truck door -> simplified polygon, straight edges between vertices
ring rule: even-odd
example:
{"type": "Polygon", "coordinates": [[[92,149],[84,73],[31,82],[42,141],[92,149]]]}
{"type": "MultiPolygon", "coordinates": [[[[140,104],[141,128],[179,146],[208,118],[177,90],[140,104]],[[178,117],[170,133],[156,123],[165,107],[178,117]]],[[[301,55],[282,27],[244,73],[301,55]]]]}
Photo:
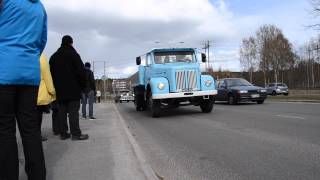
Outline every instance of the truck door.
{"type": "Polygon", "coordinates": [[[151,55],[149,52],[146,57],[146,61],[145,74],[145,83],[148,83],[151,77],[151,71],[152,73],[151,68],[152,62],[151,55]]]}

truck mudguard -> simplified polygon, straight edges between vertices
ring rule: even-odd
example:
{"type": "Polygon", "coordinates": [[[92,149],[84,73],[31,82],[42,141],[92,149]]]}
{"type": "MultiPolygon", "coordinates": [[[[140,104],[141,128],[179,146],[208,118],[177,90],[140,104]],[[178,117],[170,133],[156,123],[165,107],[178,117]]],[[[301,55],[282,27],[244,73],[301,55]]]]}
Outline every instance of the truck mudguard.
{"type": "Polygon", "coordinates": [[[201,90],[203,91],[215,89],[215,82],[213,77],[209,75],[201,75],[201,90]]]}
{"type": "Polygon", "coordinates": [[[155,77],[150,79],[150,85],[152,94],[165,94],[169,93],[169,83],[167,79],[163,77],[155,77]]]}

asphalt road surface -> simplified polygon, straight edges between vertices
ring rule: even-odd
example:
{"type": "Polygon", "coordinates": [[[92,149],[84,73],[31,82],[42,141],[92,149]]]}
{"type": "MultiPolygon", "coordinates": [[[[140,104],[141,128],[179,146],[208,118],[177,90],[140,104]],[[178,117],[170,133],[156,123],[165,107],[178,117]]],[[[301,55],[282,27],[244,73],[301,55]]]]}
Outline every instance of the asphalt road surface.
{"type": "Polygon", "coordinates": [[[236,179],[251,180],[308,180],[320,180],[320,104],[296,103],[275,103],[267,102],[263,105],[251,104],[234,105],[216,104],[213,112],[209,114],[201,113],[200,108],[195,106],[181,107],[176,109],[166,110],[160,118],[152,118],[148,112],[136,112],[133,103],[125,103],[117,105],[118,110],[125,120],[131,132],[141,147],[154,171],[165,179],[174,180],[202,180],[206,179],[215,180],[232,180],[236,179]]]}

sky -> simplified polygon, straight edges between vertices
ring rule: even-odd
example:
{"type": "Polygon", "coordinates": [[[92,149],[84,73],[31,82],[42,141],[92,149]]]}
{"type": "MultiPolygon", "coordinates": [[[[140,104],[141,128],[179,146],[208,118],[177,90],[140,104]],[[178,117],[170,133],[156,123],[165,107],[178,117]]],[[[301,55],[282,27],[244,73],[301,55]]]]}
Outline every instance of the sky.
{"type": "Polygon", "coordinates": [[[56,0],[54,1],[43,1],[48,15],[48,41],[45,51],[46,56],[50,57],[60,46],[62,36],[67,34],[72,36],[74,40],[74,46],[84,62],[95,62],[93,67],[96,78],[100,78],[104,73],[104,63],[106,66],[105,71],[107,76],[113,78],[121,78],[129,76],[138,70],[135,64],[135,57],[146,53],[153,48],[170,47],[188,47],[197,48],[201,51],[205,41],[210,41],[212,45],[210,49],[210,62],[214,70],[223,69],[221,70],[242,71],[239,61],[239,47],[242,39],[254,35],[258,28],[265,24],[272,24],[280,28],[292,44],[294,48],[298,48],[312,38],[317,36],[317,31],[305,27],[315,22],[311,13],[309,0],[190,0],[64,0],[56,0]]]}

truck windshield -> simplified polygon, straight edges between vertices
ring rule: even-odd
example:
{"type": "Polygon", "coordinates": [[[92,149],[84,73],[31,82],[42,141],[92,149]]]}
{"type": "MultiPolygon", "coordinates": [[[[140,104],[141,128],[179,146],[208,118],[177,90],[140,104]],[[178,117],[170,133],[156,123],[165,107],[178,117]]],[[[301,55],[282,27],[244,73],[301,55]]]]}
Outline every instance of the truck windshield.
{"type": "Polygon", "coordinates": [[[155,63],[157,64],[174,63],[182,62],[191,63],[195,62],[194,55],[195,54],[191,51],[182,51],[180,52],[156,52],[154,53],[155,57],[155,63]]]}

